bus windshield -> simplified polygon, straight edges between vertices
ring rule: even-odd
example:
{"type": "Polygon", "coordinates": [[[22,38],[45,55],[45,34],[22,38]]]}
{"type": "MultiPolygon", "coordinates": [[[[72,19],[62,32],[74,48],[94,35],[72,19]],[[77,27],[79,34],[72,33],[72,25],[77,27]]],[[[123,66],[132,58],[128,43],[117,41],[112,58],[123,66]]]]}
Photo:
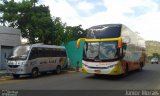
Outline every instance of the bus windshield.
{"type": "Polygon", "coordinates": [[[19,47],[15,47],[13,52],[12,56],[11,56],[7,59],[12,60],[23,60],[27,59],[28,54],[29,52],[30,46],[17,46],[19,47]]]}
{"type": "Polygon", "coordinates": [[[90,28],[87,32],[87,38],[94,38],[95,40],[95,38],[99,39],[104,38],[116,38],[120,36],[121,30],[121,25],[99,25],[101,26],[97,26],[90,28]]]}
{"type": "Polygon", "coordinates": [[[97,61],[101,60],[99,61],[108,60],[113,60],[117,58],[118,58],[118,53],[117,42],[86,42],[84,46],[83,59],[88,60],[97,61]]]}

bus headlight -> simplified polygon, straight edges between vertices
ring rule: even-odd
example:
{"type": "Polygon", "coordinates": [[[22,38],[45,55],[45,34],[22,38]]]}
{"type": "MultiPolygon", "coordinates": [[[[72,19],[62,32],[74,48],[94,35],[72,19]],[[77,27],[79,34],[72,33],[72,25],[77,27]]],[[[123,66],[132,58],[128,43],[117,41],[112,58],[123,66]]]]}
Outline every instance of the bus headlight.
{"type": "Polygon", "coordinates": [[[10,61],[7,61],[8,66],[10,64],[14,64],[10,61]]]}
{"type": "Polygon", "coordinates": [[[22,65],[25,65],[27,63],[23,62],[22,61],[22,65]]]}
{"type": "Polygon", "coordinates": [[[84,64],[85,67],[90,67],[86,64],[84,64]]]}
{"type": "Polygon", "coordinates": [[[111,68],[117,66],[119,64],[116,64],[108,66],[108,68],[111,68]]]}
{"type": "Polygon", "coordinates": [[[28,66],[26,62],[21,62],[21,65],[24,66],[28,66]]]}

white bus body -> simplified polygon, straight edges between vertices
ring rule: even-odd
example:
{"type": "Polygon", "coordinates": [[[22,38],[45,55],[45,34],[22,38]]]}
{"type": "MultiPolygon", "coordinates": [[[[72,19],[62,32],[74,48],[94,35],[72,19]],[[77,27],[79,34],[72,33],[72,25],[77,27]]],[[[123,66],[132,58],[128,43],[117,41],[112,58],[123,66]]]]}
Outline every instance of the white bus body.
{"type": "Polygon", "coordinates": [[[39,73],[45,73],[51,71],[56,71],[56,73],[60,73],[62,68],[63,69],[66,68],[68,64],[68,60],[66,51],[65,47],[61,46],[50,45],[36,44],[32,44],[34,45],[19,46],[15,48],[11,57],[9,57],[7,62],[8,66],[8,72],[12,74],[14,78],[18,78],[21,75],[32,75],[32,77],[37,77],[39,73]]]}

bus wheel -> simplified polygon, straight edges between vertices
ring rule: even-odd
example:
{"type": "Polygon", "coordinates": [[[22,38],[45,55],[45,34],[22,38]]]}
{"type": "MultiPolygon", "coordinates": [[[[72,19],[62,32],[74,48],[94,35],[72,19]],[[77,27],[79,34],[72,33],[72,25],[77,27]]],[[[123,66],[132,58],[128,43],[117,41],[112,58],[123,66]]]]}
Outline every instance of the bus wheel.
{"type": "Polygon", "coordinates": [[[61,72],[61,66],[57,66],[56,70],[56,74],[60,74],[61,72]]]}
{"type": "Polygon", "coordinates": [[[126,77],[127,76],[129,72],[128,71],[128,64],[126,64],[125,72],[124,72],[123,76],[126,77]]]}
{"type": "Polygon", "coordinates": [[[143,63],[141,61],[139,71],[142,71],[143,67],[143,63]]]}
{"type": "Polygon", "coordinates": [[[13,78],[16,79],[20,77],[21,76],[17,74],[13,74],[13,78]]]}
{"type": "Polygon", "coordinates": [[[39,71],[37,70],[39,69],[35,68],[32,70],[32,78],[37,78],[38,76],[39,71]]]}

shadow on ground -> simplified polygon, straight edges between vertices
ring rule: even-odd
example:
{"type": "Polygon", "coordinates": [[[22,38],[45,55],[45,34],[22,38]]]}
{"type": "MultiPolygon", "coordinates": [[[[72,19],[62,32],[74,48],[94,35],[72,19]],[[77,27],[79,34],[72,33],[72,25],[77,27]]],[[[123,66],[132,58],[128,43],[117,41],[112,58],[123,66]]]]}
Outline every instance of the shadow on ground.
{"type": "Polygon", "coordinates": [[[149,76],[152,76],[152,74],[160,74],[160,73],[155,70],[150,70],[146,69],[141,71],[137,70],[129,72],[129,74],[125,76],[123,74],[121,75],[98,75],[100,74],[86,76],[86,79],[93,79],[106,80],[110,80],[114,81],[115,79],[115,81],[124,80],[122,81],[128,80],[126,81],[130,80],[130,81],[138,78],[143,79],[143,75],[147,75],[146,74],[149,76]]]}
{"type": "Polygon", "coordinates": [[[63,71],[59,74],[54,73],[56,72],[51,72],[40,74],[39,75],[37,78],[32,78],[31,75],[22,75],[18,78],[16,78],[16,79],[12,77],[12,80],[29,80],[43,78],[47,78],[52,76],[56,76],[54,77],[61,75],[65,75],[69,73],[67,71],[63,71]]]}

